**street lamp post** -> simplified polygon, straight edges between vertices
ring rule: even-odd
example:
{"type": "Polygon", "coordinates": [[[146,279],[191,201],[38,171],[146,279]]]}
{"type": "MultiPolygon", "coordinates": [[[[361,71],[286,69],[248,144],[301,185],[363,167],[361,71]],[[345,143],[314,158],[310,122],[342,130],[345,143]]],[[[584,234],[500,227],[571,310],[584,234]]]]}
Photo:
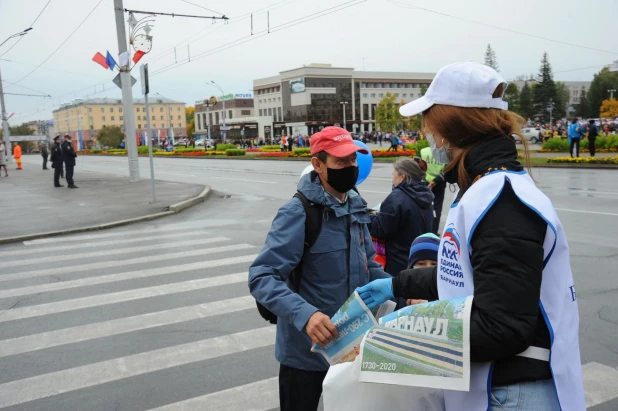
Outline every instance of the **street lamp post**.
{"type": "Polygon", "coordinates": [[[343,109],[343,128],[347,130],[346,117],[346,105],[349,103],[346,101],[341,101],[340,104],[342,105],[343,109]]]}
{"type": "Polygon", "coordinates": [[[227,142],[226,141],[226,116],[225,97],[225,93],[222,88],[222,87],[213,81],[212,81],[205,83],[207,84],[211,84],[218,88],[221,93],[222,99],[221,97],[222,103],[223,113],[222,117],[223,123],[223,135],[222,133],[223,139],[223,143],[227,142]]]}
{"type": "Polygon", "coordinates": [[[550,114],[550,118],[549,125],[551,128],[552,120],[552,113],[555,105],[554,104],[551,98],[548,106],[548,110],[550,114]]]}
{"type": "MultiPolygon", "coordinates": [[[[9,144],[8,156],[7,157],[7,162],[11,160],[12,155],[12,151],[10,147],[10,132],[8,122],[8,114],[5,107],[5,104],[1,73],[0,71],[0,115],[2,123],[3,133],[3,140],[5,141],[5,145],[9,144]]],[[[27,29],[10,36],[4,41],[0,45],[1,46],[9,40],[13,38],[22,36],[27,34],[32,28],[27,29]]]]}
{"type": "Polygon", "coordinates": [[[610,99],[613,99],[613,93],[617,91],[614,89],[608,89],[610,90],[606,90],[610,93],[610,99]]]}

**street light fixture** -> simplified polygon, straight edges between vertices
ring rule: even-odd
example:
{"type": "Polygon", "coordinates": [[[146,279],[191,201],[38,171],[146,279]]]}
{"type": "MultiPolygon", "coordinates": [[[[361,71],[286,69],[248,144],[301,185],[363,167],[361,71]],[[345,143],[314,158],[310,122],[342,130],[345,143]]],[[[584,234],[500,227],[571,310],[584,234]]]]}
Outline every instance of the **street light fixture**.
{"type": "Polygon", "coordinates": [[[346,117],[346,105],[349,103],[346,101],[341,101],[340,104],[342,105],[343,109],[343,128],[347,130],[346,117]]]}
{"type": "Polygon", "coordinates": [[[225,97],[225,93],[220,85],[213,81],[208,81],[210,82],[206,82],[206,84],[213,85],[221,92],[221,98],[223,111],[222,115],[223,125],[223,131],[222,136],[223,136],[222,140],[224,144],[226,141],[226,116],[225,97]]]}
{"type": "MultiPolygon", "coordinates": [[[[2,81],[1,72],[0,75],[0,116],[2,124],[3,132],[3,139],[5,142],[5,144],[10,144],[10,134],[8,122],[8,114],[5,107],[4,95],[2,81]]],[[[7,39],[0,44],[1,47],[4,44],[9,40],[13,38],[22,36],[28,33],[33,28],[27,28],[27,29],[8,37],[7,39]]],[[[10,160],[13,151],[9,149],[8,158],[7,160],[10,160]]]]}

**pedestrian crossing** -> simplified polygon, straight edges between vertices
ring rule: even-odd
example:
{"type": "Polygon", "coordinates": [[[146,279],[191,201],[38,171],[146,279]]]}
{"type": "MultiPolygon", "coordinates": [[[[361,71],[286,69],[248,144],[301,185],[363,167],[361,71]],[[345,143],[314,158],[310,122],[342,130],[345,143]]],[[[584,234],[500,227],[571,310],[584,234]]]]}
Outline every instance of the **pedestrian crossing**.
{"type": "MultiPolygon", "coordinates": [[[[155,410],[160,411],[245,410],[266,411],[278,408],[278,365],[274,359],[275,328],[260,318],[247,288],[247,270],[262,244],[245,236],[238,242],[223,225],[200,222],[181,224],[164,224],[151,222],[122,229],[62,237],[27,241],[20,245],[0,246],[0,409],[23,410],[155,410]]],[[[584,365],[588,405],[593,406],[618,398],[615,385],[606,382],[618,380],[618,370],[603,364],[589,363],[584,365]]]]}

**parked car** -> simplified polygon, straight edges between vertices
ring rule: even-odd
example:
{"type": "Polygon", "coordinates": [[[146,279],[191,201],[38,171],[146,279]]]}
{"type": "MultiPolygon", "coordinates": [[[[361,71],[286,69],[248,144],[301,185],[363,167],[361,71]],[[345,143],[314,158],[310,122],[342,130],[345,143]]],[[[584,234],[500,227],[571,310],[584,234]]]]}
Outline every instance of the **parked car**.
{"type": "MultiPolygon", "coordinates": [[[[522,134],[526,140],[533,144],[536,144],[543,141],[542,140],[541,131],[538,129],[531,127],[525,127],[527,128],[522,128],[522,134]]],[[[521,140],[519,136],[515,135],[513,136],[515,140],[515,141],[521,143],[521,140]]]]}

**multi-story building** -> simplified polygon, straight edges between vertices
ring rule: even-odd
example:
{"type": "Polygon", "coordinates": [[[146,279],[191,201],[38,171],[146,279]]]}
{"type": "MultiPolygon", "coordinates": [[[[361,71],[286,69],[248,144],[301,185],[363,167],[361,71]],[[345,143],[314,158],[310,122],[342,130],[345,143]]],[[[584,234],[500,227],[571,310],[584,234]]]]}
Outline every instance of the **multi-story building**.
{"type": "Polygon", "coordinates": [[[304,67],[283,71],[276,76],[254,80],[255,107],[258,118],[266,117],[269,121],[265,121],[258,131],[260,136],[269,139],[283,134],[290,135],[302,134],[309,135],[318,131],[325,126],[334,125],[345,126],[351,132],[373,131],[376,127],[375,120],[376,107],[381,99],[389,92],[399,101],[409,102],[420,97],[422,86],[428,87],[436,73],[386,72],[357,71],[352,68],[340,68],[327,64],[311,64],[304,67]]]}
{"type": "MultiPolygon", "coordinates": [[[[95,99],[76,99],[69,103],[63,105],[53,112],[56,133],[72,135],[77,140],[81,134],[85,146],[96,138],[96,133],[105,126],[118,126],[124,129],[124,116],[122,100],[107,98],[97,98],[95,99]]],[[[134,100],[134,115],[136,130],[139,136],[144,136],[147,125],[147,115],[150,116],[150,126],[154,133],[162,137],[172,136],[181,137],[186,136],[186,124],[185,103],[161,97],[149,98],[149,109],[150,113],[146,113],[144,98],[134,100]]]]}
{"type": "Polygon", "coordinates": [[[208,129],[210,125],[210,136],[214,139],[221,139],[224,130],[227,138],[237,139],[244,138],[253,138],[258,137],[258,126],[255,119],[254,102],[251,94],[229,94],[218,98],[212,97],[201,102],[196,102],[195,111],[195,135],[199,138],[208,136],[208,129]],[[224,122],[227,130],[223,129],[224,122]]]}
{"type": "Polygon", "coordinates": [[[42,121],[38,120],[36,121],[31,121],[24,124],[28,126],[34,130],[34,135],[45,136],[47,141],[50,143],[55,135],[54,123],[53,120],[46,120],[42,121]]]}

